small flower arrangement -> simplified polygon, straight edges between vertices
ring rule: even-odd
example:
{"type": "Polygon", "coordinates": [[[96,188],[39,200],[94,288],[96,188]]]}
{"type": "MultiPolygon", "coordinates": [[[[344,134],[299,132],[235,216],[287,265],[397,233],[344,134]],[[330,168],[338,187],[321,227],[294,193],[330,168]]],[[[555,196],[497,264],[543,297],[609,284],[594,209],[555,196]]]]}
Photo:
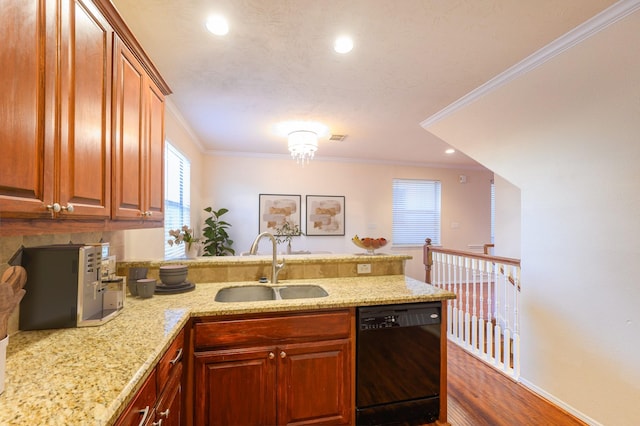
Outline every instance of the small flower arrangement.
{"type": "Polygon", "coordinates": [[[174,238],[168,240],[169,245],[173,247],[173,244],[179,245],[183,242],[187,245],[190,250],[192,243],[196,243],[199,242],[199,238],[194,237],[194,233],[193,229],[188,227],[187,225],[183,225],[181,229],[169,230],[169,235],[174,238]]]}
{"type": "Polygon", "coordinates": [[[280,243],[286,242],[289,246],[293,236],[298,236],[303,234],[300,229],[299,225],[290,222],[285,220],[285,221],[275,228],[276,233],[275,237],[277,242],[280,243]]]}

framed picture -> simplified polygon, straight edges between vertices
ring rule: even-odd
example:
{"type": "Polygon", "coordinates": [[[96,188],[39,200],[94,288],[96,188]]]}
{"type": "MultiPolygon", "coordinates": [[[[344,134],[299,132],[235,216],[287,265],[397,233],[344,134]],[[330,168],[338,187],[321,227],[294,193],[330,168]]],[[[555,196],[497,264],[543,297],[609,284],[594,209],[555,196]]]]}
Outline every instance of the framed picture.
{"type": "Polygon", "coordinates": [[[313,236],[345,235],[345,196],[332,196],[306,195],[306,235],[313,236]]]}
{"type": "Polygon", "coordinates": [[[278,236],[277,231],[286,221],[292,227],[298,226],[299,230],[301,223],[301,195],[264,194],[259,194],[259,233],[268,232],[278,236]]]}

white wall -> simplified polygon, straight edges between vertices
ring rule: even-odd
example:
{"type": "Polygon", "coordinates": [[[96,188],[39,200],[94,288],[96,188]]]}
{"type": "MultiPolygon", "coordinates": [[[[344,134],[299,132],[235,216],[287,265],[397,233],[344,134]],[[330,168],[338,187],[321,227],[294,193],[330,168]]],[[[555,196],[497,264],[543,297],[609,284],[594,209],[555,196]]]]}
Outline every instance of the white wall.
{"type": "Polygon", "coordinates": [[[521,192],[519,188],[495,173],[494,177],[495,189],[495,229],[494,233],[495,243],[493,255],[521,259],[521,192]]]}
{"type": "Polygon", "coordinates": [[[620,426],[640,424],[640,308],[640,287],[637,283],[636,261],[640,256],[640,78],[640,12],[635,12],[521,77],[510,82],[430,127],[430,131],[520,187],[522,208],[522,281],[521,308],[522,378],[525,383],[582,415],[589,423],[620,426]]]}
{"type": "MultiPolygon", "coordinates": [[[[490,181],[493,174],[485,170],[461,170],[334,162],[315,160],[303,167],[288,157],[278,158],[212,156],[206,157],[204,168],[206,172],[202,179],[206,179],[206,191],[203,205],[218,209],[224,207],[231,211],[223,217],[232,224],[230,232],[237,253],[247,251],[258,232],[259,194],[298,194],[302,196],[303,224],[305,195],[345,195],[345,236],[303,236],[294,238],[292,245],[294,250],[329,251],[336,253],[363,252],[351,243],[352,235],[392,238],[392,178],[413,178],[442,180],[442,242],[446,247],[464,249],[470,244],[483,244],[489,241],[490,213],[490,181]],[[467,174],[467,184],[458,183],[459,174],[467,174]],[[459,225],[454,230],[450,226],[453,221],[459,225]]],[[[424,279],[424,268],[422,264],[422,248],[398,249],[387,246],[382,252],[409,254],[415,258],[407,264],[407,274],[418,279],[424,279]]],[[[259,251],[268,251],[266,241],[259,251]]],[[[202,221],[207,216],[203,212],[202,221]]]]}

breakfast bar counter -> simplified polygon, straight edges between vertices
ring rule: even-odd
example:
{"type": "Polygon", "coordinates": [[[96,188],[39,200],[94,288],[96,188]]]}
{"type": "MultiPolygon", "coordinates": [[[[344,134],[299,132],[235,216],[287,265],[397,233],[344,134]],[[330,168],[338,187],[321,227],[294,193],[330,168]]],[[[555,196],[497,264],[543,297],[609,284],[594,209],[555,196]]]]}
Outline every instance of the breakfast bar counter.
{"type": "Polygon", "coordinates": [[[284,280],[278,284],[315,284],[324,288],[329,296],[317,298],[224,303],[215,301],[215,295],[222,287],[256,285],[255,281],[209,283],[197,283],[194,290],[185,293],[156,295],[148,300],[127,296],[122,313],[106,324],[96,327],[18,332],[10,336],[7,353],[5,391],[0,397],[0,424],[13,425],[35,424],[42,425],[112,425],[134,396],[172,341],[191,317],[213,316],[267,312],[311,311],[346,307],[445,300],[455,298],[454,294],[402,275],[384,275],[363,277],[298,279],[284,280]]]}

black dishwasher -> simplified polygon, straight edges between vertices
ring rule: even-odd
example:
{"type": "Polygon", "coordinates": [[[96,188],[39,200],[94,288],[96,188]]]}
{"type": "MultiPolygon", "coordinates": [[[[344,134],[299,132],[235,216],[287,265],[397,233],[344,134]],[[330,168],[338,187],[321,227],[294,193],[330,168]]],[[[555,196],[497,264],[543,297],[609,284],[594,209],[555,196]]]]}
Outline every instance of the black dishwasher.
{"type": "Polygon", "coordinates": [[[356,393],[356,420],[358,425],[419,425],[436,421],[439,415],[440,377],[440,346],[441,302],[428,302],[407,304],[374,306],[358,308],[357,314],[356,393]]]}

